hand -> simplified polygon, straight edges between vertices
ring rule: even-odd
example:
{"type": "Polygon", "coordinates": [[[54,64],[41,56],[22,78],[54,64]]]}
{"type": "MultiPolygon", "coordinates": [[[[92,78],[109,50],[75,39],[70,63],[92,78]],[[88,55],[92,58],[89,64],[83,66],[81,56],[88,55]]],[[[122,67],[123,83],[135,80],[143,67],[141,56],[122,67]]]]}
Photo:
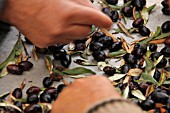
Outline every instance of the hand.
{"type": "Polygon", "coordinates": [[[58,99],[54,102],[53,106],[52,113],[84,113],[98,103],[112,99],[120,99],[121,97],[117,92],[111,83],[108,79],[102,76],[94,76],[86,78],[82,79],[79,79],[74,82],[66,87],[59,95],[58,99]]]}
{"type": "Polygon", "coordinates": [[[90,0],[46,0],[44,1],[40,0],[34,1],[36,0],[5,0],[7,1],[4,9],[2,15],[1,13],[0,19],[9,23],[17,27],[19,30],[21,32],[31,41],[37,46],[40,47],[44,47],[58,43],[68,43],[71,41],[87,36],[90,31],[90,27],[91,25],[95,25],[99,27],[103,27],[107,28],[111,26],[112,22],[109,17],[108,17],[104,14],[94,7],[90,0]]]}

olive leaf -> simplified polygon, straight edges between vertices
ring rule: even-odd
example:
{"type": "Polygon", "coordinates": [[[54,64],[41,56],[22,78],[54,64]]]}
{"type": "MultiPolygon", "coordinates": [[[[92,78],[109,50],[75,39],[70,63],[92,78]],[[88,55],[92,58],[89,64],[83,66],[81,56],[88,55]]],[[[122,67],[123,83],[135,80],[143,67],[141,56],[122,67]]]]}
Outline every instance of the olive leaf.
{"type": "Polygon", "coordinates": [[[53,68],[52,72],[53,70],[53,73],[57,73],[63,76],[67,75],[66,74],[60,71],[53,68]]]}
{"type": "Polygon", "coordinates": [[[115,74],[107,79],[110,79],[108,80],[114,81],[119,80],[126,76],[126,74],[115,74]]]}
{"type": "Polygon", "coordinates": [[[155,85],[153,84],[149,86],[148,87],[146,90],[145,97],[147,97],[152,93],[155,91],[155,85]]]}
{"type": "Polygon", "coordinates": [[[138,76],[142,74],[140,73],[144,72],[142,70],[138,68],[133,68],[135,69],[130,69],[127,74],[127,75],[132,76],[138,76]]]}
{"type": "Polygon", "coordinates": [[[130,90],[129,87],[129,86],[128,84],[123,92],[123,98],[126,99],[128,98],[130,90]]]}
{"type": "Polygon", "coordinates": [[[147,8],[148,13],[150,14],[154,8],[155,8],[156,4],[153,4],[153,5],[147,8]]]}
{"type": "Polygon", "coordinates": [[[154,66],[155,66],[160,63],[160,61],[165,57],[162,55],[154,62],[154,66]]]}
{"type": "Polygon", "coordinates": [[[46,56],[44,57],[45,59],[46,65],[48,70],[51,72],[53,68],[52,60],[50,56],[46,56]]]}
{"type": "Polygon", "coordinates": [[[142,93],[140,90],[133,90],[132,89],[131,94],[141,100],[145,100],[146,98],[142,93]]]}
{"type": "Polygon", "coordinates": [[[166,79],[166,74],[164,73],[162,73],[159,81],[158,86],[161,86],[164,82],[166,79]]]}
{"type": "Polygon", "coordinates": [[[115,52],[111,52],[107,54],[107,57],[118,57],[118,56],[126,54],[126,51],[122,49],[120,50],[115,52]]]}
{"type": "Polygon", "coordinates": [[[74,63],[85,66],[97,66],[97,64],[92,62],[88,62],[84,60],[80,59],[76,59],[75,61],[74,59],[74,63]]]}
{"type": "Polygon", "coordinates": [[[146,7],[144,7],[140,13],[144,21],[145,26],[146,25],[149,19],[149,15],[148,11],[146,7]]]}
{"type": "Polygon", "coordinates": [[[166,80],[162,83],[165,85],[169,85],[170,84],[170,80],[166,80]]]}
{"type": "MultiPolygon", "coordinates": [[[[154,67],[154,63],[151,61],[150,61],[149,57],[146,56],[145,59],[146,64],[145,68],[145,72],[149,73],[154,67]]],[[[147,53],[146,52],[146,54],[147,54],[147,53]]]]}
{"type": "Polygon", "coordinates": [[[3,107],[7,107],[8,106],[13,108],[19,111],[20,112],[22,112],[22,110],[17,106],[10,103],[0,103],[0,106],[3,107]]]}
{"type": "Polygon", "coordinates": [[[153,39],[156,40],[168,37],[169,35],[170,37],[170,32],[166,33],[163,33],[158,36],[153,39]]]}
{"type": "Polygon", "coordinates": [[[74,75],[87,74],[87,73],[92,74],[97,74],[95,72],[89,69],[87,69],[83,67],[75,67],[77,68],[69,69],[62,71],[62,73],[69,75],[74,75]]]}
{"type": "Polygon", "coordinates": [[[88,60],[88,58],[87,54],[83,52],[84,53],[80,54],[80,57],[84,59],[88,60]]]}
{"type": "Polygon", "coordinates": [[[67,75],[71,78],[77,79],[81,78],[85,78],[87,76],[83,75],[79,75],[73,76],[67,75]]]}
{"type": "Polygon", "coordinates": [[[159,26],[157,26],[157,30],[155,32],[154,37],[156,37],[160,35],[161,31],[161,27],[159,26]]]}
{"type": "Polygon", "coordinates": [[[102,69],[107,66],[112,66],[112,65],[105,62],[98,62],[98,64],[97,65],[100,70],[104,70],[102,69]]]}
{"type": "Polygon", "coordinates": [[[85,52],[81,51],[68,51],[67,54],[71,55],[82,54],[85,52]]]}
{"type": "Polygon", "coordinates": [[[158,83],[153,77],[146,73],[142,73],[142,76],[140,77],[142,77],[144,81],[142,82],[150,82],[156,84],[154,85],[158,85],[158,83]]]}
{"type": "Polygon", "coordinates": [[[0,95],[0,99],[2,99],[9,95],[10,93],[11,92],[7,92],[5,93],[0,95]]]}

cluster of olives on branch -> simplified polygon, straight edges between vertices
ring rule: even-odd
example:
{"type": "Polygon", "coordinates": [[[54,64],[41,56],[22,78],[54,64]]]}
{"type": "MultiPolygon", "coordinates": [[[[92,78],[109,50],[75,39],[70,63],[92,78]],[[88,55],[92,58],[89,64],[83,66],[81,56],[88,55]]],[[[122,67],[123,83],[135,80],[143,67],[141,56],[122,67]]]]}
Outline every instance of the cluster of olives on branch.
{"type": "Polygon", "coordinates": [[[170,15],[170,7],[168,3],[168,0],[163,0],[161,3],[163,7],[162,10],[163,14],[168,15],[170,15]]]}

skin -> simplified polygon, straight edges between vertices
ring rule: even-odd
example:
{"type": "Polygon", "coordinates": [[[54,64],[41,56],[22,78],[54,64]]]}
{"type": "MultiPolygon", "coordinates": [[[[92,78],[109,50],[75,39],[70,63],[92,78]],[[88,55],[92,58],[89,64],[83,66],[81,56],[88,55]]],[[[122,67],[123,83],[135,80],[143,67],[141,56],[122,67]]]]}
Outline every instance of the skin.
{"type": "Polygon", "coordinates": [[[112,24],[112,22],[109,17],[108,17],[96,8],[90,1],[91,0],[44,0],[46,1],[38,0],[7,0],[6,4],[4,9],[0,15],[0,19],[13,25],[17,27],[21,33],[22,32],[32,43],[41,48],[56,44],[57,43],[68,43],[74,40],[83,38],[87,36],[90,32],[90,27],[91,25],[95,25],[99,27],[109,28],[112,24]]]}

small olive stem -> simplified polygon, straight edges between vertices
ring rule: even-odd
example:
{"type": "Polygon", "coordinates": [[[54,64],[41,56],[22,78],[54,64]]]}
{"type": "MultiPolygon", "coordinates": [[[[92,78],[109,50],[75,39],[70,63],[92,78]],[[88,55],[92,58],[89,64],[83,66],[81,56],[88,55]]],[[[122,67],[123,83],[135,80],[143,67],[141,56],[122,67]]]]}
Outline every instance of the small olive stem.
{"type": "Polygon", "coordinates": [[[33,46],[32,50],[34,58],[37,63],[38,60],[38,56],[35,49],[35,46],[33,46]]]}
{"type": "Polygon", "coordinates": [[[29,56],[27,49],[25,45],[25,43],[22,39],[22,43],[26,56],[29,56]]]}
{"type": "Polygon", "coordinates": [[[136,16],[136,12],[135,14],[136,10],[136,7],[134,7],[133,10],[133,19],[136,20],[137,19],[136,16]]]}
{"type": "Polygon", "coordinates": [[[133,44],[139,42],[148,38],[149,37],[144,37],[140,38],[130,43],[133,44]]]}
{"type": "Polygon", "coordinates": [[[109,31],[103,28],[100,28],[100,31],[104,33],[108,36],[109,36],[114,40],[112,41],[117,42],[117,40],[116,36],[112,35],[109,31]]]}

